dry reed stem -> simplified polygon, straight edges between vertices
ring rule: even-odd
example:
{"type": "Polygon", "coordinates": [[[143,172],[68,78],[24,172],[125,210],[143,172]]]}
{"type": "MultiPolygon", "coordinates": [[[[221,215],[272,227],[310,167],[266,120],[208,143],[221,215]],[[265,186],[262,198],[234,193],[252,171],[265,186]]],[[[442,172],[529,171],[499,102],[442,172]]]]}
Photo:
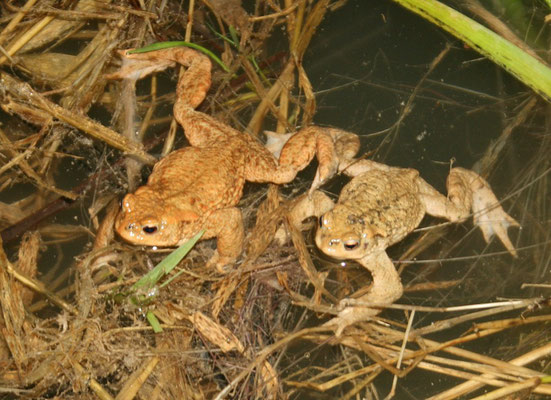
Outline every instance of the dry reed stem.
{"type": "MultiPolygon", "coordinates": [[[[440,400],[456,398],[467,394],[478,389],[482,386],[480,382],[474,381],[467,381],[432,397],[431,400],[440,400]]],[[[533,362],[541,358],[547,357],[551,351],[551,342],[541,347],[533,350],[510,361],[510,365],[517,366],[525,365],[533,362]]],[[[519,371],[512,371],[512,374],[519,375],[519,371]]],[[[500,366],[498,370],[503,370],[500,366]]],[[[531,376],[529,375],[520,375],[523,376],[531,376]]]]}
{"type": "MultiPolygon", "coordinates": [[[[501,313],[521,309],[529,309],[538,306],[542,299],[526,299],[507,302],[490,303],[465,306],[447,307],[435,309],[430,308],[430,311],[437,312],[465,311],[475,308],[487,307],[488,309],[467,314],[452,318],[439,320],[427,326],[414,329],[411,336],[420,336],[451,328],[465,322],[477,320],[501,313]]],[[[423,310],[423,307],[415,307],[412,309],[419,311],[429,311],[429,309],[423,310]]],[[[519,318],[510,320],[517,321],[522,324],[525,319],[519,318]]],[[[544,315],[544,320],[547,319],[544,315]]],[[[512,321],[511,326],[513,325],[512,321]]]]}
{"type": "MultiPolygon", "coordinates": [[[[0,326],[0,331],[2,334],[2,342],[0,348],[0,355],[2,359],[7,359],[12,358],[20,375],[24,372],[25,368],[26,354],[28,350],[28,346],[27,335],[30,335],[29,329],[29,325],[25,323],[25,312],[23,302],[21,296],[21,292],[10,278],[8,271],[13,270],[13,266],[9,262],[1,246],[0,247],[0,304],[2,311],[2,318],[0,326]]],[[[0,239],[0,245],[2,244],[0,239]]]]}
{"type": "Polygon", "coordinates": [[[55,18],[52,16],[45,17],[36,24],[33,25],[30,29],[7,49],[6,54],[0,58],[0,65],[8,61],[10,56],[12,56],[26,44],[34,37],[55,18]]]}
{"type": "Polygon", "coordinates": [[[306,246],[304,238],[298,228],[292,224],[288,223],[285,225],[291,234],[291,239],[296,250],[299,262],[301,267],[312,284],[314,286],[315,292],[313,296],[313,300],[314,304],[320,304],[323,294],[332,301],[336,301],[335,297],[325,289],[324,285],[328,272],[318,272],[314,266],[306,246]]]}
{"type": "MultiPolygon", "coordinates": [[[[48,290],[43,283],[34,279],[30,278],[25,275],[21,273],[10,263],[5,259],[5,255],[2,250],[0,258],[4,258],[5,264],[2,265],[2,268],[11,276],[22,284],[29,288],[37,293],[45,295],[49,299],[55,304],[64,310],[68,312],[73,314],[77,314],[76,309],[71,305],[60,298],[55,294],[48,290]]],[[[0,238],[0,246],[2,244],[0,238]]]]}
{"type": "Polygon", "coordinates": [[[487,26],[504,38],[546,65],[546,61],[542,60],[535,50],[530,47],[524,40],[520,39],[506,23],[486,9],[478,0],[466,0],[460,5],[485,22],[487,26]]]}
{"type": "Polygon", "coordinates": [[[278,18],[286,16],[292,13],[297,7],[301,3],[297,1],[292,4],[284,9],[275,13],[270,14],[261,16],[250,17],[249,20],[252,22],[261,21],[267,19],[278,19],[278,18]]]}
{"type": "Polygon", "coordinates": [[[25,16],[32,7],[33,7],[37,0],[28,0],[25,4],[20,10],[10,21],[6,26],[0,33],[0,46],[6,39],[8,34],[16,28],[19,23],[25,16]]]}
{"type": "Polygon", "coordinates": [[[115,400],[104,387],[87,373],[83,367],[77,362],[73,362],[72,365],[73,368],[83,381],[87,381],[89,386],[97,397],[101,400],[115,400]]]}
{"type": "Polygon", "coordinates": [[[155,368],[160,361],[160,357],[151,357],[150,359],[144,360],[142,367],[133,372],[121,390],[116,397],[115,400],[130,400],[134,399],[145,382],[152,373],[155,368]]]}
{"type": "Polygon", "coordinates": [[[250,374],[253,369],[263,365],[266,360],[266,358],[279,349],[286,346],[290,343],[297,339],[316,332],[321,332],[329,330],[327,327],[317,327],[315,328],[309,328],[290,334],[273,344],[265,347],[256,354],[253,362],[237,376],[221,391],[217,395],[213,400],[221,400],[242,381],[250,374]]]}
{"type": "Polygon", "coordinates": [[[5,73],[0,73],[0,81],[4,84],[5,90],[17,99],[24,101],[43,111],[48,112],[51,116],[60,120],[90,135],[95,138],[104,142],[128,154],[136,157],[146,163],[150,164],[155,162],[155,158],[146,153],[140,148],[126,139],[116,132],[96,122],[84,115],[80,115],[61,107],[47,99],[33,89],[29,85],[18,80],[5,73]]]}
{"type": "Polygon", "coordinates": [[[217,323],[200,312],[195,312],[192,317],[192,321],[194,325],[205,338],[225,352],[236,350],[240,353],[244,353],[245,349],[244,347],[237,337],[227,328],[217,323]]]}
{"type": "Polygon", "coordinates": [[[15,151],[10,149],[13,147],[11,142],[2,129],[0,129],[0,142],[4,147],[5,150],[11,158],[10,162],[9,162],[0,169],[0,173],[14,166],[18,166],[28,177],[40,187],[72,200],[76,200],[77,195],[74,193],[59,189],[43,181],[39,174],[27,163],[26,159],[33,151],[32,147],[28,149],[24,152],[19,154],[15,151]]]}
{"type": "Polygon", "coordinates": [[[259,104],[256,108],[252,118],[250,120],[245,130],[254,134],[258,134],[261,130],[264,119],[269,109],[277,109],[275,102],[283,89],[287,80],[286,76],[294,71],[294,66],[293,62],[289,61],[276,82],[271,87],[261,99],[259,104]],[[285,76],[285,79],[281,78],[285,76]]]}
{"type": "MultiPolygon", "coordinates": [[[[322,391],[326,391],[366,374],[375,372],[377,366],[382,367],[399,376],[407,374],[414,366],[440,373],[473,381],[470,385],[464,385],[473,391],[480,382],[491,385],[502,386],[506,385],[504,381],[493,379],[493,376],[500,375],[510,381],[515,381],[519,375],[528,378],[536,376],[544,376],[540,373],[526,368],[518,368],[515,362],[509,363],[455,347],[459,344],[475,340],[485,336],[497,333],[504,329],[517,325],[507,320],[502,323],[496,323],[486,329],[477,329],[477,333],[468,335],[442,343],[418,337],[425,347],[423,350],[409,350],[389,345],[394,341],[398,341],[400,333],[374,324],[368,324],[374,333],[379,331],[388,342],[377,344],[372,338],[349,334],[339,339],[339,343],[362,351],[377,363],[359,369],[349,374],[344,374],[328,381],[319,383],[312,380],[300,382],[290,381],[285,383],[298,387],[306,387],[322,391]],[[430,355],[438,351],[448,352],[456,356],[472,360],[477,363],[464,363],[456,359],[447,361],[443,358],[430,355]],[[452,368],[439,366],[423,360],[442,362],[450,366],[466,368],[485,374],[481,376],[452,368]],[[394,369],[391,365],[398,361],[402,352],[409,367],[402,371],[394,369]],[[493,328],[496,324],[500,328],[493,328]]],[[[540,385],[534,392],[547,394],[551,393],[551,385],[540,385]]],[[[537,357],[545,357],[551,349],[551,345],[539,352],[537,357]]],[[[321,336],[308,338],[320,343],[325,342],[328,338],[321,336]]],[[[534,324],[540,322],[542,318],[536,317],[526,322],[534,324]]],[[[536,356],[527,356],[526,361],[533,361],[536,356]]],[[[522,318],[518,318],[516,322],[521,323],[522,318]]],[[[434,397],[440,399],[449,397],[434,397]]]]}
{"type": "Polygon", "coordinates": [[[537,388],[541,381],[539,378],[533,378],[522,382],[514,383],[508,385],[504,387],[474,398],[472,400],[489,400],[502,399],[508,396],[520,392],[524,392],[518,397],[511,397],[513,398],[520,399],[527,398],[527,396],[537,388]]]}
{"type": "MultiPolygon", "coordinates": [[[[505,151],[505,146],[510,140],[511,135],[515,129],[523,125],[530,116],[533,115],[533,111],[537,103],[537,98],[534,96],[528,99],[522,108],[504,128],[500,136],[489,145],[485,152],[484,156],[480,158],[473,167],[474,171],[479,171],[484,175],[488,175],[488,172],[494,170],[502,151],[505,151]]],[[[503,202],[506,199],[502,199],[503,202]]]]}
{"type": "MultiPolygon", "coordinates": [[[[246,352],[245,348],[238,338],[227,328],[217,323],[199,312],[195,312],[191,318],[196,329],[208,340],[219,348],[224,352],[229,352],[235,350],[244,355],[252,351],[246,352]]],[[[268,394],[268,398],[276,398],[279,385],[279,380],[275,370],[267,360],[264,360],[258,367],[262,382],[262,386],[268,394]]]]}
{"type": "MultiPolygon", "coordinates": [[[[352,381],[355,379],[363,376],[369,374],[369,380],[371,381],[385,369],[376,363],[365,367],[360,368],[348,373],[340,373],[337,377],[325,382],[321,383],[310,381],[286,381],[285,383],[292,386],[302,388],[307,388],[323,392],[352,381]]],[[[314,378],[319,378],[324,375],[320,374],[314,378]]]]}

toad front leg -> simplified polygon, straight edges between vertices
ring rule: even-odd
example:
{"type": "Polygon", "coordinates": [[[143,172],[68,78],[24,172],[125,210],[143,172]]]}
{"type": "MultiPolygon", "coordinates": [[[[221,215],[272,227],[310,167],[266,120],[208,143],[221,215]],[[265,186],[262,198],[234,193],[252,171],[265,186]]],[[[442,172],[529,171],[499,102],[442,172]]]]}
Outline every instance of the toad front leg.
{"type": "Polygon", "coordinates": [[[205,232],[204,239],[217,237],[217,247],[214,254],[207,263],[207,267],[214,266],[221,273],[227,273],[224,267],[232,264],[236,261],[240,254],[243,246],[244,235],[243,218],[241,212],[238,208],[231,207],[217,210],[208,217],[205,223],[205,232]]]}
{"type": "Polygon", "coordinates": [[[518,222],[504,211],[495,195],[486,181],[475,172],[461,168],[453,168],[448,177],[447,182],[448,198],[442,195],[422,179],[418,177],[418,184],[421,198],[428,214],[447,219],[452,222],[461,222],[468,218],[472,211],[474,222],[482,231],[485,241],[489,242],[495,233],[511,255],[516,257],[517,253],[507,234],[508,226],[519,226],[518,222]]]}
{"type": "Polygon", "coordinates": [[[346,327],[360,321],[364,321],[380,313],[381,309],[376,307],[378,306],[382,308],[391,304],[402,296],[403,288],[400,277],[394,265],[384,250],[376,253],[355,261],[357,261],[371,273],[373,281],[368,293],[356,299],[344,299],[339,303],[339,307],[344,307],[337,316],[328,321],[325,325],[335,329],[336,336],[339,336],[346,327]]]}

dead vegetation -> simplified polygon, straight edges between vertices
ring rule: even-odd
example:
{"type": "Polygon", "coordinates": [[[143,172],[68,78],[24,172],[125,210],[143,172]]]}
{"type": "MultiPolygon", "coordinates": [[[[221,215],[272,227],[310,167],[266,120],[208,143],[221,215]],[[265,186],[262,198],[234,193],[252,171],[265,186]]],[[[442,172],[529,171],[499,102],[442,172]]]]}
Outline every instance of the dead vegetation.
{"type": "MultiPolygon", "coordinates": [[[[285,223],[290,204],[307,189],[299,186],[283,197],[275,186],[250,192],[241,202],[249,234],[246,254],[237,269],[225,276],[203,268],[211,250],[209,242],[198,244],[178,268],[180,275],[145,303],[133,304],[127,289],[168,253],[138,250],[113,239],[111,231],[98,223],[115,215],[119,196],[141,182],[140,167],[155,163],[154,152],[168,153],[178,140],[177,125],[170,117],[159,117],[156,110],[173,104],[173,90],[164,95],[153,77],[147,95],[137,96],[141,126],[134,127],[132,94],[104,77],[116,68],[116,50],[163,40],[194,41],[218,53],[230,72],[215,71],[214,84],[201,110],[257,136],[270,120],[272,129],[282,133],[311,122],[316,108],[314,92],[302,64],[303,55],[325,14],[344,5],[341,1],[285,2],[259,1],[246,12],[237,1],[191,1],[187,10],[175,1],[111,2],[106,0],[28,1],[24,4],[4,2],[0,23],[1,105],[4,112],[0,129],[0,190],[3,194],[0,212],[3,246],[0,252],[0,304],[1,308],[0,387],[6,398],[199,399],[308,398],[313,390],[322,398],[379,398],[377,392],[390,392],[414,371],[424,370],[457,378],[461,383],[431,398],[449,399],[472,395],[481,388],[495,391],[483,398],[527,398],[530,394],[549,395],[549,307],[536,291],[523,299],[461,308],[396,305],[381,317],[348,329],[338,338],[321,324],[335,311],[336,300],[366,289],[370,279],[361,272],[314,266],[306,235],[289,227],[291,242],[278,245],[271,242],[278,227],[285,223]],[[39,275],[37,259],[48,249],[96,236],[101,239],[67,262],[53,263],[39,275]],[[61,188],[56,180],[73,159],[88,159],[88,176],[72,189],[61,188]],[[88,224],[66,225],[52,223],[51,216],[76,204],[86,210],[88,224]],[[467,350],[470,343],[497,337],[516,351],[492,355],[467,350]],[[265,54],[265,43],[276,29],[283,29],[289,42],[287,54],[265,54]],[[161,323],[162,332],[156,334],[143,315],[151,309],[161,323]],[[395,376],[392,384],[377,389],[371,384],[380,376],[395,376]],[[101,115],[109,114],[101,123],[89,115],[101,115]],[[134,140],[137,129],[143,142],[134,140]],[[14,196],[14,190],[31,194],[14,196]]],[[[525,230],[521,260],[534,265],[542,282],[549,278],[549,134],[543,138],[532,163],[516,175],[515,210],[525,230]]],[[[513,129],[528,122],[549,124],[549,118],[538,121],[542,106],[532,97],[525,103],[481,161],[481,170],[491,173],[513,129]]],[[[441,229],[430,229],[395,258],[401,260],[400,269],[441,237],[441,229]]],[[[406,286],[409,291],[442,291],[460,281],[429,283],[406,286]]],[[[392,130],[399,128],[419,90],[415,89],[392,130]]],[[[447,258],[452,245],[432,251],[437,259],[447,258]]],[[[438,57],[425,76],[439,63],[438,57]]]]}

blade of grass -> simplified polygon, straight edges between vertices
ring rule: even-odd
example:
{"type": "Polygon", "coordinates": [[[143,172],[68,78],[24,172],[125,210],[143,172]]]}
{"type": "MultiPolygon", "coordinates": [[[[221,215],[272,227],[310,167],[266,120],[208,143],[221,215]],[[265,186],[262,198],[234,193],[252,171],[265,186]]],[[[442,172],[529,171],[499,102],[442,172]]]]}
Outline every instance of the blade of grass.
{"type": "Polygon", "coordinates": [[[189,47],[199,51],[205,54],[218,64],[219,64],[222,69],[227,72],[230,72],[229,68],[223,63],[221,59],[209,50],[201,46],[191,42],[181,41],[169,41],[165,42],[159,42],[148,45],[138,49],[134,49],[128,52],[130,54],[139,53],[143,53],[175,47],[182,46],[189,47]]]}
{"type": "Polygon", "coordinates": [[[148,290],[155,286],[162,277],[172,271],[180,261],[191,249],[204,233],[203,229],[188,241],[171,253],[156,266],[131,287],[131,291],[142,290],[148,290]]]}
{"type": "MultiPolygon", "coordinates": [[[[137,291],[149,293],[144,296],[131,296],[130,298],[133,303],[140,306],[144,305],[157,290],[151,291],[157,284],[162,277],[170,273],[187,254],[204,233],[204,229],[197,234],[166,257],[158,264],[131,287],[131,292],[136,293],[137,291]]],[[[146,319],[153,329],[154,333],[159,333],[163,331],[160,322],[152,310],[147,310],[145,314],[146,319]]],[[[168,282],[165,282],[161,287],[165,286],[168,282]]],[[[173,277],[168,281],[172,281],[173,277]]]]}
{"type": "Polygon", "coordinates": [[[150,309],[146,314],[146,318],[155,333],[159,333],[163,331],[163,330],[159,321],[155,315],[150,309]]]}

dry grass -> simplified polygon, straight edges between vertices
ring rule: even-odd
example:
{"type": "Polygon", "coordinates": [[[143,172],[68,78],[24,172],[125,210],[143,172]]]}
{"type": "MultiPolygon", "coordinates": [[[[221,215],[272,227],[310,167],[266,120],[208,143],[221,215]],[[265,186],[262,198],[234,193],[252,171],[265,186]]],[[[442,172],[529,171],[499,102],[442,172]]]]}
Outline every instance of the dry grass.
{"type": "MultiPolygon", "coordinates": [[[[95,0],[80,0],[70,10],[54,8],[54,1],[28,2],[21,10],[4,3],[0,22],[1,108],[11,116],[0,129],[0,192],[31,183],[35,190],[13,203],[0,203],[0,220],[5,251],[0,247],[0,295],[2,340],[0,344],[0,388],[7,398],[198,399],[307,398],[313,389],[326,398],[378,398],[372,382],[381,375],[394,376],[396,380],[382,389],[389,392],[412,372],[424,370],[464,382],[431,398],[444,400],[467,396],[483,387],[501,389],[495,396],[550,395],[551,387],[545,377],[550,353],[548,326],[550,315],[547,301],[537,298],[461,308],[398,306],[378,319],[353,326],[339,338],[321,324],[335,311],[337,300],[369,285],[369,277],[325,266],[322,273],[315,267],[303,233],[291,231],[292,244],[275,245],[271,240],[293,202],[306,189],[297,185],[291,195],[281,196],[276,186],[251,191],[241,202],[249,237],[245,256],[238,268],[224,277],[203,267],[212,250],[209,242],[201,242],[177,268],[181,274],[148,303],[137,306],[129,301],[128,288],[166,255],[162,252],[141,251],[113,239],[112,232],[99,223],[118,211],[117,197],[140,180],[141,165],[155,162],[150,150],[163,143],[163,154],[173,149],[177,127],[170,117],[158,117],[154,110],[172,105],[174,94],[157,94],[157,79],[152,78],[149,95],[137,98],[143,144],[117,132],[135,132],[130,114],[135,107],[125,101],[125,89],[106,80],[104,75],[116,69],[116,50],[163,39],[196,41],[220,54],[231,73],[215,72],[213,89],[200,109],[235,127],[241,127],[239,117],[250,116],[243,130],[258,136],[269,116],[280,133],[311,122],[317,104],[301,59],[325,13],[341,5],[339,1],[285,2],[287,8],[275,9],[272,2],[258,1],[252,18],[234,1],[191,2],[190,10],[180,10],[180,2],[145,1],[146,10],[95,0]],[[102,239],[66,264],[53,264],[45,274],[38,276],[37,260],[46,247],[52,248],[96,235],[102,239]],[[85,157],[94,170],[83,183],[70,190],[60,188],[54,177],[67,160],[85,157]],[[54,225],[49,217],[76,203],[86,208],[89,225],[54,225]],[[291,57],[266,55],[261,50],[275,28],[287,30],[291,57]],[[469,344],[497,336],[517,351],[492,356],[467,350],[469,344]],[[240,51],[215,36],[207,24],[210,20],[225,37],[231,37],[228,26],[237,27],[240,51]],[[154,310],[164,332],[155,334],[144,317],[145,310],[154,310]],[[92,108],[107,110],[113,123],[100,123],[87,115],[92,108]],[[60,44],[79,49],[72,54],[58,53],[60,44]],[[252,59],[263,68],[260,74],[252,59]]],[[[549,278],[549,139],[545,136],[538,151],[516,177],[514,197],[524,231],[521,261],[537,267],[542,281],[549,278]]],[[[481,160],[481,169],[490,175],[514,128],[541,117],[541,105],[531,97],[481,160]]],[[[401,254],[401,270],[442,236],[442,229],[430,229],[401,254]]],[[[405,290],[438,293],[460,281],[428,283],[408,286],[405,290]]],[[[419,92],[415,88],[389,136],[399,128],[419,92]]],[[[437,261],[447,258],[452,245],[431,250],[437,261]]],[[[440,61],[437,57],[417,87],[440,61]]]]}

